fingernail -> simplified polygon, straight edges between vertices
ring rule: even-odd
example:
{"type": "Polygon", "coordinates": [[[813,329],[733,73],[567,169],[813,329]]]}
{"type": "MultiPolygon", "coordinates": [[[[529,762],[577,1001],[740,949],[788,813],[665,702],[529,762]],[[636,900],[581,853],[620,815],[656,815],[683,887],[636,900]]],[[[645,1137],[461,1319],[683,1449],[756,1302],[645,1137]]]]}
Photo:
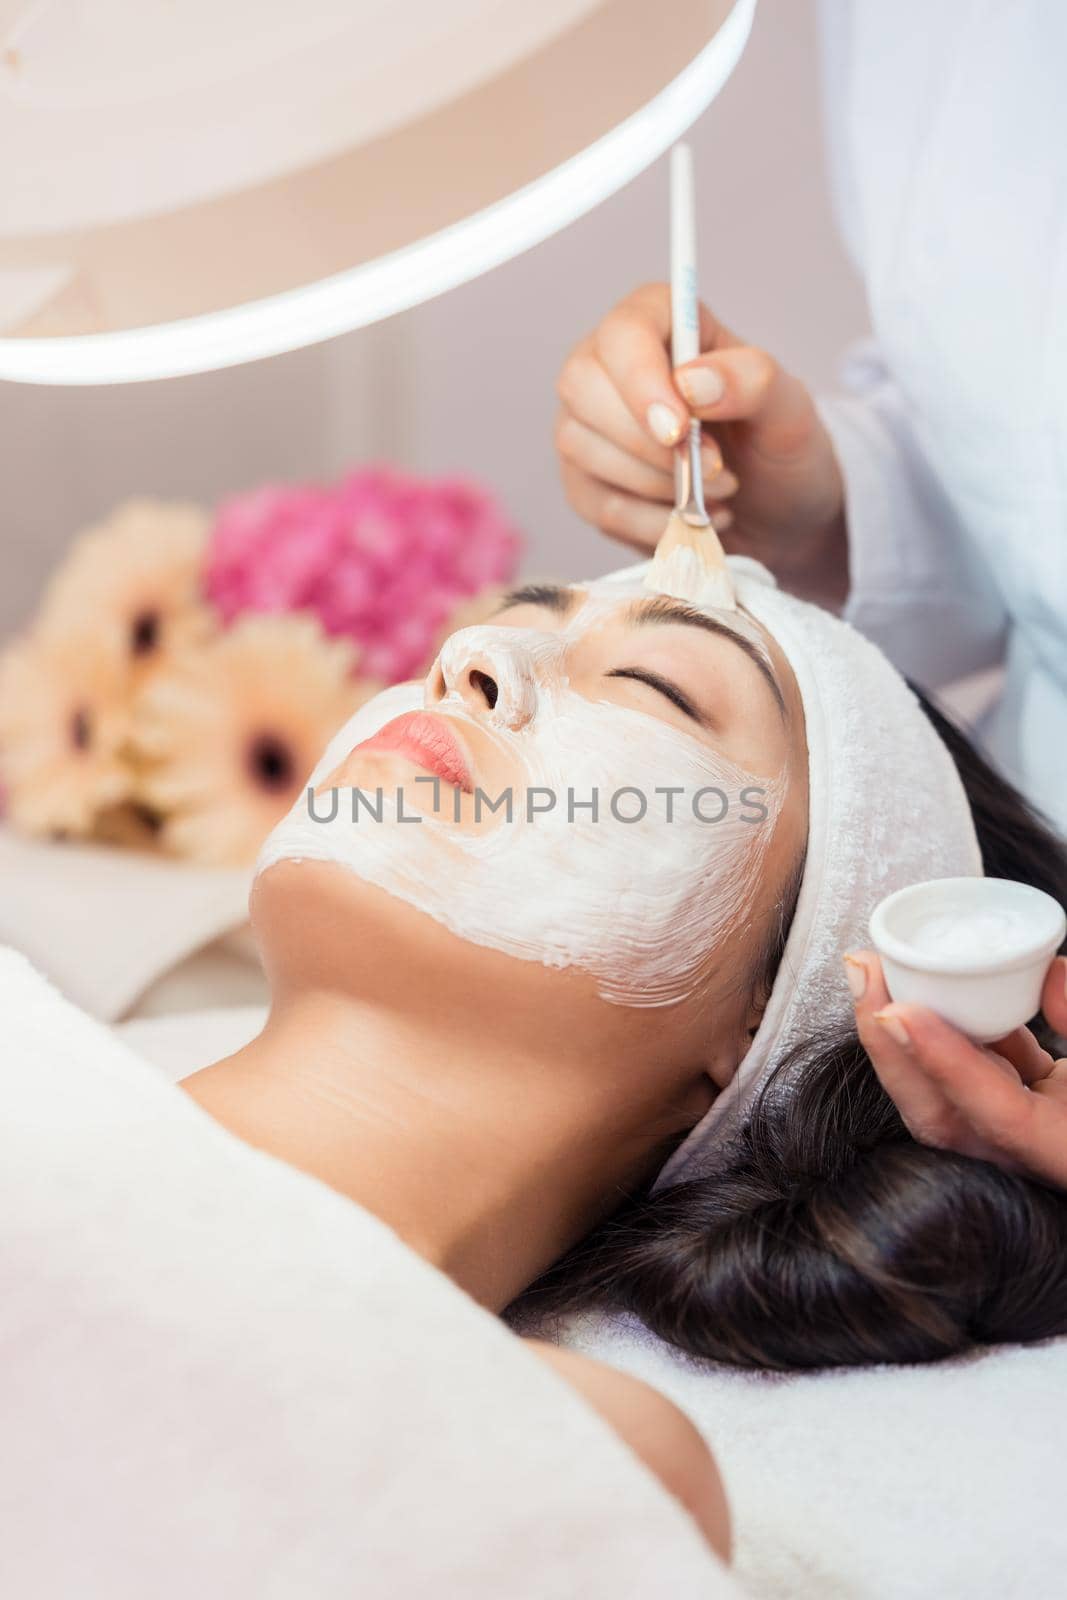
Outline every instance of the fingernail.
{"type": "Polygon", "coordinates": [[[718,509],[710,513],[710,520],[713,527],[717,532],[724,532],[731,526],[734,520],[732,512],[727,509],[718,509]]]}
{"type": "Polygon", "coordinates": [[[885,1011],[874,1012],[874,1020],[878,1022],[894,1040],[899,1045],[904,1048],[910,1048],[911,1040],[903,1020],[897,1014],[885,1011]]]}
{"type": "Polygon", "coordinates": [[[715,477],[725,468],[720,447],[714,439],[705,438],[701,448],[701,457],[703,469],[706,476],[715,477]]]}
{"type": "Polygon", "coordinates": [[[739,480],[728,468],[722,467],[718,470],[708,465],[706,459],[704,463],[706,481],[704,485],[705,496],[712,499],[725,498],[734,494],[739,487],[739,480]]]}
{"type": "Polygon", "coordinates": [[[867,972],[865,964],[850,955],[846,954],[843,958],[846,977],[853,999],[857,1001],[862,999],[867,987],[867,972]]]}
{"type": "Polygon", "coordinates": [[[653,435],[660,443],[669,446],[677,442],[684,429],[685,423],[671,408],[662,402],[654,402],[649,407],[647,413],[648,426],[653,435]]]}
{"type": "Polygon", "coordinates": [[[679,388],[691,406],[695,408],[707,408],[716,404],[724,397],[726,386],[724,380],[717,369],[707,366],[689,368],[677,373],[676,379],[679,388]]]}

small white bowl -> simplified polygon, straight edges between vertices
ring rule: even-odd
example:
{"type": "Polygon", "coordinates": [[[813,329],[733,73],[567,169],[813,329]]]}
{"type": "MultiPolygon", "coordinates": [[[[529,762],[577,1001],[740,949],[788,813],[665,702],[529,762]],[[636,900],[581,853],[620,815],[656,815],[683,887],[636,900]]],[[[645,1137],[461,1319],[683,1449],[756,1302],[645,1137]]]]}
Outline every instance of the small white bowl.
{"type": "Polygon", "coordinates": [[[877,906],[870,919],[870,937],[880,956],[888,990],[893,1001],[918,1004],[932,1009],[978,1043],[996,1040],[1031,1019],[1038,1010],[1043,979],[1067,931],[1067,917],[1058,902],[1041,890],[1007,879],[955,877],[927,881],[894,892],[877,906]],[[916,948],[916,940],[934,917],[963,921],[1000,920],[1007,935],[987,952],[944,944],[941,949],[916,948]]]}

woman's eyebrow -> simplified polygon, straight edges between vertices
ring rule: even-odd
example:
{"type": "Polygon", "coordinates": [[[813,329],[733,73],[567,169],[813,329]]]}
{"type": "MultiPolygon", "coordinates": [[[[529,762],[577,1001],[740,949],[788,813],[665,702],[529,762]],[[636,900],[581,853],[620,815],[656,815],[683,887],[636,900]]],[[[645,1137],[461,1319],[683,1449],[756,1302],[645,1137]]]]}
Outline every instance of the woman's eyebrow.
{"type": "Polygon", "coordinates": [[[706,613],[666,597],[661,597],[647,602],[639,602],[629,608],[627,620],[633,625],[642,626],[677,624],[700,628],[708,632],[730,640],[741,649],[758,668],[771,689],[783,721],[789,720],[783,693],[770,664],[759,647],[744,635],[706,613]]]}
{"type": "Polygon", "coordinates": [[[501,601],[500,610],[522,605],[539,605],[553,611],[560,616],[566,616],[573,608],[579,596],[574,589],[559,585],[541,584],[534,583],[518,587],[505,593],[501,601]]]}

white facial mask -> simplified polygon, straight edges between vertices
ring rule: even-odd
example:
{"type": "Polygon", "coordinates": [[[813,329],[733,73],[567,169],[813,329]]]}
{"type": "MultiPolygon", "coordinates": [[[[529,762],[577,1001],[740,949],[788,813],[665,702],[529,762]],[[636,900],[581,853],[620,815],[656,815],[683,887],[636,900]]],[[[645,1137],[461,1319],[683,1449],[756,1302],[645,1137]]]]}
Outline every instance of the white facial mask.
{"type": "MultiPolygon", "coordinates": [[[[414,906],[466,940],[555,968],[576,968],[593,975],[603,998],[622,1005],[653,1006],[677,1002],[697,988],[715,949],[744,927],[781,801],[782,782],[756,778],[682,731],[646,713],[587,698],[568,687],[567,650],[621,605],[648,594],[615,581],[586,585],[589,598],[559,631],[493,626],[466,628],[449,638],[439,659],[448,693],[431,704],[422,683],[395,686],[364,705],[331,742],[310,781],[314,788],[360,743],[401,713],[426,708],[453,719],[460,740],[472,723],[498,743],[514,772],[512,821],[503,807],[475,829],[452,820],[452,789],[441,784],[437,814],[401,822],[395,789],[383,786],[380,822],[363,806],[354,822],[350,791],[342,790],[330,821],[333,795],[324,793],[309,807],[306,793],[264,844],[257,871],[283,860],[333,861],[414,906]],[[472,665],[492,676],[499,690],[493,711],[471,712],[455,688],[472,665]]],[[[729,626],[760,636],[732,612],[729,626]]],[[[413,817],[409,790],[401,811],[413,817]]]]}

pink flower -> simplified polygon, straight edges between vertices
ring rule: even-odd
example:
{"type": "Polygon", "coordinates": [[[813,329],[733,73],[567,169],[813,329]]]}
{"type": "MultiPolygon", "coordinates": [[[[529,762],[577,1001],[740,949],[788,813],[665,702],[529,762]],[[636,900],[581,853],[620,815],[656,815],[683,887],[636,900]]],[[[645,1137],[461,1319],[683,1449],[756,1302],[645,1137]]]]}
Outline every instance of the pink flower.
{"type": "Polygon", "coordinates": [[[327,633],[347,638],[358,647],[360,673],[393,683],[424,670],[444,622],[458,605],[486,588],[507,581],[516,569],[521,537],[498,503],[481,487],[461,479],[420,480],[381,466],[353,472],[335,485],[266,486],[231,498],[220,505],[208,545],[204,575],[204,592],[227,623],[246,612],[313,612],[327,633]]]}

